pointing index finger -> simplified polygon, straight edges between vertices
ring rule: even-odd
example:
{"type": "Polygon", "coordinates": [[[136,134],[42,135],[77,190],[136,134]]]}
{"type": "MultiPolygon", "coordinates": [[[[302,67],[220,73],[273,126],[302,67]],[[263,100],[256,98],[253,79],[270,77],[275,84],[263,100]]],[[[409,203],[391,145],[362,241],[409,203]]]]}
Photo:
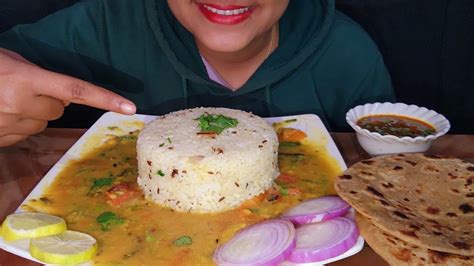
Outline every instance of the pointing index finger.
{"type": "Polygon", "coordinates": [[[115,93],[85,81],[61,74],[48,71],[41,69],[37,69],[47,73],[40,73],[36,92],[41,95],[45,95],[69,102],[85,105],[102,109],[130,115],[136,113],[136,107],[131,101],[115,93]]]}

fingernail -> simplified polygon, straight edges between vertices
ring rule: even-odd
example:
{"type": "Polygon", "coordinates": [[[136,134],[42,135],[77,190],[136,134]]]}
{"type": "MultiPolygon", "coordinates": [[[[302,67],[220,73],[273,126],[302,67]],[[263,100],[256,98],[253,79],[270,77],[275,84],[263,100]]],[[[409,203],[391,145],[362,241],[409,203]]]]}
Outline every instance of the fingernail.
{"type": "Polygon", "coordinates": [[[133,104],[124,102],[120,104],[120,107],[121,111],[125,114],[129,114],[131,115],[135,114],[136,110],[136,106],[133,104]]]}

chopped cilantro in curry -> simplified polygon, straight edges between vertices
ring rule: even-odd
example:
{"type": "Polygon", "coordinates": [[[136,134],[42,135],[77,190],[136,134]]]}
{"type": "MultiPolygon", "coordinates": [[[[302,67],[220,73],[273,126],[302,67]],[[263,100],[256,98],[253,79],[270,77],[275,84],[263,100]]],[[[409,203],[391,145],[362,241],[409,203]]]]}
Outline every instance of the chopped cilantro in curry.
{"type": "Polygon", "coordinates": [[[108,178],[104,178],[94,179],[93,182],[92,189],[100,188],[101,187],[111,185],[113,180],[111,177],[106,177],[108,178]]]}
{"type": "Polygon", "coordinates": [[[147,231],[145,238],[146,241],[149,242],[156,242],[156,238],[152,233],[148,232],[147,231]]]}
{"type": "Polygon", "coordinates": [[[179,237],[178,239],[174,241],[174,244],[179,247],[181,246],[185,246],[193,244],[192,243],[192,238],[186,235],[179,237]]]}
{"type": "Polygon", "coordinates": [[[107,231],[111,229],[113,226],[124,223],[124,219],[118,216],[114,213],[109,211],[105,212],[104,212],[97,217],[96,220],[101,226],[101,230],[103,231],[107,231]]]}

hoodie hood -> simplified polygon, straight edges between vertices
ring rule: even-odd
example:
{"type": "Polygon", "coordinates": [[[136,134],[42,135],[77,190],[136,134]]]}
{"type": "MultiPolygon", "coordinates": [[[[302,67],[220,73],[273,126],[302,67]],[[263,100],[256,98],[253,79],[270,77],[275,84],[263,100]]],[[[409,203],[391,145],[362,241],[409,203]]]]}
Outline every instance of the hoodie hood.
{"type": "MultiPolygon", "coordinates": [[[[317,114],[329,130],[349,130],[345,117],[346,111],[354,106],[368,102],[395,101],[388,71],[375,44],[359,25],[343,14],[334,10],[334,0],[290,0],[288,8],[279,22],[279,46],[252,76],[244,86],[236,91],[232,91],[209,79],[207,72],[193,38],[173,16],[165,0],[116,1],[100,0],[94,1],[83,1],[69,8],[46,17],[34,24],[19,26],[0,35],[0,46],[15,51],[39,66],[94,83],[114,91],[135,102],[140,113],[160,115],[182,109],[201,106],[226,107],[248,111],[263,117],[303,114],[317,114]]],[[[83,118],[84,107],[71,112],[69,106],[70,119],[83,118]]],[[[99,113],[87,112],[93,117],[99,113]]]]}
{"type": "Polygon", "coordinates": [[[192,35],[174,17],[165,0],[147,0],[147,17],[159,44],[172,65],[183,80],[184,93],[188,95],[188,82],[194,83],[208,87],[211,94],[220,95],[239,95],[262,89],[267,89],[296,70],[310,57],[314,57],[327,35],[333,20],[334,10],[334,0],[310,0],[306,1],[290,0],[289,5],[279,22],[279,46],[264,62],[244,85],[234,92],[210,80],[192,35]]]}

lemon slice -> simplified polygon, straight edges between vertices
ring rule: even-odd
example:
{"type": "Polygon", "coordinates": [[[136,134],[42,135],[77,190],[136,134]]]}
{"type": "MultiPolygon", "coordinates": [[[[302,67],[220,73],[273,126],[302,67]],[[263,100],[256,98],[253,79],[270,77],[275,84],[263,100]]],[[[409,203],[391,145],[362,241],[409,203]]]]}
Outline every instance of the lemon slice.
{"type": "Polygon", "coordinates": [[[66,229],[66,224],[63,218],[46,214],[38,213],[15,213],[7,216],[2,225],[1,229],[1,233],[4,239],[8,241],[12,241],[22,239],[39,237],[57,234],[64,232],[66,229]]]}
{"type": "Polygon", "coordinates": [[[95,238],[87,234],[79,232],[67,230],[61,234],[36,238],[31,240],[29,249],[32,256],[41,261],[54,264],[79,264],[90,260],[97,253],[97,242],[95,238]]]}

